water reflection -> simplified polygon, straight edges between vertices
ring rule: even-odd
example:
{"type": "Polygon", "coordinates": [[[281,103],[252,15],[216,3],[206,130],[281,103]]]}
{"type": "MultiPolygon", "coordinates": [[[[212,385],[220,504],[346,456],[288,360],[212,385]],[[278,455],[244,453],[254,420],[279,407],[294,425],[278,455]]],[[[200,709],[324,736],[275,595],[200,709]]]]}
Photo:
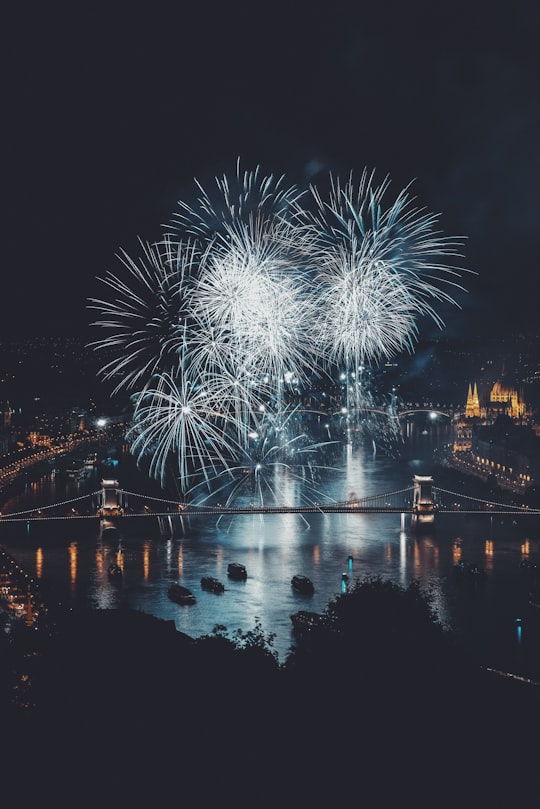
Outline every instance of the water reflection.
{"type": "Polygon", "coordinates": [[[145,582],[149,580],[150,566],[150,546],[147,540],[143,545],[143,577],[145,582]]]}
{"type": "MultiPolygon", "coordinates": [[[[174,622],[178,630],[196,636],[210,633],[217,624],[246,631],[259,619],[265,631],[276,633],[275,648],[282,660],[293,642],[290,614],[304,608],[319,612],[347,585],[362,577],[378,575],[406,586],[415,579],[430,592],[437,615],[442,624],[457,629],[471,649],[494,665],[531,667],[528,650],[534,639],[540,649],[540,635],[527,610],[528,584],[519,563],[539,560],[539,532],[537,526],[519,527],[481,516],[440,516],[434,534],[415,535],[400,514],[315,514],[306,519],[293,515],[263,517],[248,514],[227,523],[200,517],[184,519],[175,535],[161,536],[158,525],[146,518],[126,520],[119,533],[99,532],[91,523],[62,521],[10,529],[3,543],[31,574],[50,585],[57,597],[70,605],[88,604],[97,609],[127,606],[174,622]],[[456,586],[452,568],[461,561],[474,561],[486,570],[486,586],[475,592],[456,586]],[[179,580],[196,594],[197,604],[189,609],[173,604],[166,594],[169,583],[179,580]],[[300,596],[291,589],[291,577],[298,573],[307,575],[316,586],[313,596],[300,596]],[[226,590],[222,598],[201,590],[200,579],[206,575],[225,580],[226,590]],[[248,580],[240,583],[226,580],[227,564],[235,560],[247,566],[248,580]],[[124,570],[120,587],[108,580],[107,566],[115,560],[124,570]]],[[[344,447],[342,470],[323,481],[327,493],[336,500],[380,494],[411,486],[413,474],[433,474],[436,482],[438,473],[414,446],[407,458],[397,461],[364,448],[344,447]]],[[[73,497],[73,483],[56,480],[44,479],[9,499],[11,512],[73,497]]],[[[135,471],[121,464],[116,472],[124,488],[136,492],[135,471]]],[[[294,497],[296,481],[283,494],[283,498],[294,497]]],[[[88,491],[94,491],[100,483],[95,479],[87,482],[88,491]]]]}
{"type": "Polygon", "coordinates": [[[69,546],[70,572],[70,577],[72,588],[74,588],[76,584],[77,574],[77,545],[75,542],[71,542],[69,546]]]}

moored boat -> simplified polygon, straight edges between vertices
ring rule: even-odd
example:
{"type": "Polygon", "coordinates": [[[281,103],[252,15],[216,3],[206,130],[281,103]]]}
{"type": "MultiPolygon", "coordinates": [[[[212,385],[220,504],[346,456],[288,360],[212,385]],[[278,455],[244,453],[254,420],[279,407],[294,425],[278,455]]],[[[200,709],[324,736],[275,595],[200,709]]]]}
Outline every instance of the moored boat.
{"type": "Polygon", "coordinates": [[[314,594],[314,586],[311,580],[305,575],[297,574],[292,577],[291,582],[293,589],[297,592],[304,594],[314,594]]]}
{"type": "Polygon", "coordinates": [[[171,600],[181,605],[191,605],[196,603],[196,599],[191,590],[177,583],[172,583],[168,589],[168,595],[171,600]]]}
{"type": "Polygon", "coordinates": [[[118,580],[122,578],[123,573],[122,569],[119,564],[112,562],[108,567],[108,575],[110,579],[118,580]]]}
{"type": "Polygon", "coordinates": [[[244,565],[236,562],[228,564],[227,572],[230,578],[236,580],[247,580],[247,571],[244,565]]]}
{"type": "Polygon", "coordinates": [[[205,576],[201,578],[201,589],[218,594],[224,592],[225,588],[223,583],[214,577],[209,576],[205,576]]]}

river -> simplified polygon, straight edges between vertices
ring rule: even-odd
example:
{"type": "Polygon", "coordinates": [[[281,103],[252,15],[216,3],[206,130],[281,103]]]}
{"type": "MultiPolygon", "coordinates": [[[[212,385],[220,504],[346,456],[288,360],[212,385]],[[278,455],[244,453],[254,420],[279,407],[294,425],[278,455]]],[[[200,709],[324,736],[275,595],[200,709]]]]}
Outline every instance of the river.
{"type": "MultiPolygon", "coordinates": [[[[0,544],[36,579],[49,598],[68,606],[86,605],[98,610],[128,607],[175,623],[177,629],[195,638],[210,633],[219,624],[232,636],[237,630],[248,631],[260,622],[282,663],[295,640],[290,615],[301,609],[320,611],[342,590],[344,572],[351,583],[365,576],[381,576],[404,586],[415,580],[430,591],[437,617],[444,626],[453,630],[472,657],[480,664],[540,681],[540,615],[527,604],[531,573],[520,564],[524,560],[540,564],[540,519],[528,522],[486,515],[438,515],[434,531],[417,535],[399,514],[310,514],[306,519],[300,515],[239,516],[217,523],[215,518],[194,517],[172,536],[161,534],[153,517],[123,521],[119,536],[99,535],[97,521],[63,520],[39,524],[1,525],[0,544]],[[456,579],[453,568],[459,560],[474,562],[485,570],[484,582],[465,584],[456,579]],[[170,600],[166,591],[172,582],[179,581],[196,594],[196,605],[181,607],[170,600]],[[312,595],[299,595],[291,589],[291,577],[298,573],[308,576],[316,587],[312,595]],[[225,592],[219,595],[201,590],[201,576],[214,576],[225,583],[225,592]],[[227,564],[233,560],[246,565],[248,576],[245,582],[227,579],[227,564]],[[109,562],[120,560],[123,570],[122,582],[111,581],[106,573],[109,562]]],[[[346,500],[353,492],[361,498],[411,487],[413,474],[433,474],[434,482],[451,490],[469,493],[470,481],[437,467],[433,450],[444,436],[416,428],[408,434],[404,455],[397,460],[368,447],[344,447],[338,470],[327,473],[323,490],[335,500],[346,500]]],[[[3,498],[3,513],[63,501],[100,488],[101,477],[112,475],[109,468],[98,467],[82,482],[48,473],[35,480],[29,479],[3,498]]],[[[123,450],[113,473],[124,489],[144,492],[149,482],[139,474],[129,453],[123,450]]]]}

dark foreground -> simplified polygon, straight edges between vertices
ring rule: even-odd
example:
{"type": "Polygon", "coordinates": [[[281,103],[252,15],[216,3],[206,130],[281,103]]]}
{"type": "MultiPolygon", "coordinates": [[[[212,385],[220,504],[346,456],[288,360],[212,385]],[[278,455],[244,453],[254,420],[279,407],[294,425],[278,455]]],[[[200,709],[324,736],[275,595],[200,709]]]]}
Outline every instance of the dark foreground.
{"type": "Polygon", "coordinates": [[[2,805],[24,807],[42,804],[53,807],[189,807],[344,806],[532,806],[538,803],[537,769],[540,721],[540,688],[471,668],[453,641],[432,624],[424,602],[412,587],[406,593],[394,585],[374,582],[336,600],[330,613],[338,631],[307,634],[282,666],[277,664],[268,638],[257,628],[231,639],[220,633],[196,641],[176,631],[173,625],[135,612],[103,611],[57,616],[54,634],[28,644],[24,656],[30,681],[15,681],[5,665],[15,650],[7,645],[3,659],[3,693],[17,694],[17,700],[3,699],[2,805]]]}

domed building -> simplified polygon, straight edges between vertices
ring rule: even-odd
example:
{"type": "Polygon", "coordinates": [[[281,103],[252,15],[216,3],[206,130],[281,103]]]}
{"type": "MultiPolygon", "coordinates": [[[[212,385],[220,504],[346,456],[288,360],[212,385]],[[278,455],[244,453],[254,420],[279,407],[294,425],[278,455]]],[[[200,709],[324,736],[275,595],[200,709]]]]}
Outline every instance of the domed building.
{"type": "Polygon", "coordinates": [[[516,421],[521,422],[525,421],[529,416],[522,392],[498,380],[493,386],[489,394],[489,398],[485,404],[481,404],[477,384],[469,385],[464,416],[466,420],[478,419],[485,424],[491,424],[501,415],[505,415],[516,421]]]}
{"type": "Polygon", "coordinates": [[[454,422],[454,432],[453,449],[454,453],[463,453],[468,452],[472,449],[473,429],[477,427],[493,425],[500,416],[507,416],[516,424],[524,424],[529,416],[522,392],[498,380],[492,387],[487,402],[481,403],[477,383],[469,384],[464,414],[454,422]]]}
{"type": "Polygon", "coordinates": [[[523,399],[523,394],[519,392],[512,387],[505,385],[501,382],[496,382],[491,390],[488,411],[491,417],[488,416],[488,421],[493,422],[498,415],[504,414],[515,420],[523,421],[527,416],[527,412],[525,403],[523,399]]]}

